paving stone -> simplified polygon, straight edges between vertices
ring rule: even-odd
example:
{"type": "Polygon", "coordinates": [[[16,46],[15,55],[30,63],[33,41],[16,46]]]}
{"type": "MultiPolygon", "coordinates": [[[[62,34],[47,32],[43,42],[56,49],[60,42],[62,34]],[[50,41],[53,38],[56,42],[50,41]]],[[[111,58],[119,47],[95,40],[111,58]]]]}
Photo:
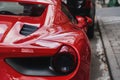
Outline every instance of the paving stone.
{"type": "Polygon", "coordinates": [[[110,43],[111,42],[117,40],[116,38],[110,37],[109,38],[110,43]]]}
{"type": "Polygon", "coordinates": [[[112,43],[110,44],[116,47],[117,46],[118,47],[120,43],[120,41],[114,40],[109,42],[112,43]]]}
{"type": "Polygon", "coordinates": [[[119,66],[118,69],[120,69],[120,54],[115,54],[116,56],[117,62],[119,66]]]}
{"type": "Polygon", "coordinates": [[[115,55],[116,54],[119,54],[120,56],[120,50],[118,49],[119,50],[114,50],[115,55]]]}
{"type": "Polygon", "coordinates": [[[120,36],[119,34],[117,39],[120,40],[120,36]]]}
{"type": "Polygon", "coordinates": [[[104,46],[106,53],[106,55],[110,69],[111,76],[113,80],[120,80],[120,28],[119,24],[120,26],[120,21],[117,21],[118,18],[116,17],[111,18],[113,17],[111,17],[107,18],[109,17],[101,18],[103,17],[99,18],[100,29],[102,36],[104,46]]]}

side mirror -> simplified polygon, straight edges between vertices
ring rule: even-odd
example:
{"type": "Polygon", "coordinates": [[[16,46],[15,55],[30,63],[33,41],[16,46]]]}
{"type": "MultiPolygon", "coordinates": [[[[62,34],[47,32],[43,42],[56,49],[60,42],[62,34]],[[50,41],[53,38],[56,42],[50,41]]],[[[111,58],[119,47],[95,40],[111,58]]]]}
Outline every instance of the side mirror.
{"type": "Polygon", "coordinates": [[[92,24],[93,20],[92,22],[92,19],[86,16],[84,17],[80,16],[76,16],[76,18],[78,22],[77,26],[81,28],[87,27],[92,24]]]}

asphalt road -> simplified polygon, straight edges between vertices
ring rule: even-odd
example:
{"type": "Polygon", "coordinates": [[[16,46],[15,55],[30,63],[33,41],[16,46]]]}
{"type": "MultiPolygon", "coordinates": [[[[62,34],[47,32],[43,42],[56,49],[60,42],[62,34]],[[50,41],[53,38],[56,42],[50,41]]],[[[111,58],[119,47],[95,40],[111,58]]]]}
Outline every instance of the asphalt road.
{"type": "MultiPolygon", "coordinates": [[[[92,58],[91,63],[91,80],[110,80],[110,78],[108,68],[107,63],[105,59],[105,55],[104,50],[101,50],[104,48],[101,47],[100,49],[100,44],[102,46],[101,40],[100,37],[99,32],[96,28],[95,32],[95,36],[94,39],[90,40],[92,51],[92,53],[91,60],[92,58]]],[[[102,17],[108,17],[112,16],[116,17],[120,17],[120,13],[119,15],[120,11],[120,7],[113,7],[109,8],[103,8],[105,9],[101,8],[97,8],[96,11],[96,16],[99,17],[97,16],[102,17]]],[[[108,20],[112,22],[112,19],[110,19],[108,20]]],[[[116,20],[116,18],[113,19],[116,20]]]]}
{"type": "MultiPolygon", "coordinates": [[[[109,46],[113,45],[113,43],[117,42],[117,39],[116,38],[120,35],[119,30],[120,26],[119,28],[120,19],[120,7],[112,7],[108,8],[105,8],[97,9],[97,16],[98,20],[99,18],[104,22],[104,26],[105,24],[108,28],[108,31],[106,28],[105,32],[106,31],[105,33],[107,36],[109,41],[110,42],[110,39],[109,38],[115,38],[115,41],[111,41],[113,42],[109,44],[111,45],[109,46]],[[115,36],[116,37],[112,36],[111,37],[107,35],[112,35],[110,34],[114,34],[115,36]],[[109,33],[106,34],[107,30],[109,33]],[[114,30],[114,32],[112,31],[110,30],[114,30]],[[116,28],[117,26],[118,28],[116,28]],[[111,27],[113,28],[110,28],[111,27]]],[[[120,60],[119,55],[119,50],[117,55],[115,52],[118,50],[115,48],[119,48],[119,44],[117,47],[112,46],[113,49],[110,49],[110,47],[107,49],[108,45],[106,46],[105,46],[106,52],[107,58],[109,56],[113,56],[108,58],[110,70],[111,70],[111,73],[113,80],[120,80],[119,77],[120,79],[119,72],[119,67],[118,69],[119,65],[119,61],[120,63],[119,58],[120,60]],[[110,51],[110,50],[114,50],[115,51],[110,51]],[[113,54],[115,55],[111,55],[111,53],[113,54]]],[[[108,40],[104,39],[103,38],[104,44],[104,45],[107,45],[105,43],[107,42],[104,42],[108,40]]],[[[104,28],[102,29],[105,29],[105,25],[104,28]]],[[[104,35],[103,33],[102,37],[104,35]]],[[[119,40],[118,41],[119,43],[119,40]]]]}
{"type": "Polygon", "coordinates": [[[101,39],[100,37],[99,30],[97,29],[95,29],[95,37],[91,40],[90,41],[92,53],[91,58],[91,73],[90,80],[110,80],[109,72],[108,71],[108,67],[106,61],[104,52],[101,39]]]}
{"type": "Polygon", "coordinates": [[[96,51],[97,38],[96,37],[90,41],[92,50],[91,61],[91,80],[98,80],[96,79],[100,77],[102,73],[99,68],[100,64],[98,57],[94,54],[98,53],[96,51]]]}

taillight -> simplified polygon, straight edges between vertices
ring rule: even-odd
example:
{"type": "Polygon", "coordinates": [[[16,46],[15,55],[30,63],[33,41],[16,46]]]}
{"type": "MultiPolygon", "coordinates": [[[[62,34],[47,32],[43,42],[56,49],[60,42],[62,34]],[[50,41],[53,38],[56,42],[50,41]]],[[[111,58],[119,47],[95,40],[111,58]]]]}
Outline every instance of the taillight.
{"type": "Polygon", "coordinates": [[[63,46],[59,52],[52,58],[51,64],[54,71],[60,74],[68,74],[72,72],[73,72],[76,67],[77,63],[77,58],[76,53],[74,49],[68,46],[63,46]]]}

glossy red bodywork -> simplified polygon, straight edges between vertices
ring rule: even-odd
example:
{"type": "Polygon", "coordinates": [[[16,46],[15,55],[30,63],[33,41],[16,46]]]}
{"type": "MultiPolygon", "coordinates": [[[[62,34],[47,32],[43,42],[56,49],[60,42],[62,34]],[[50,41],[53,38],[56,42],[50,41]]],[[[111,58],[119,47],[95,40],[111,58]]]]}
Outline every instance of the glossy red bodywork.
{"type": "MultiPolygon", "coordinates": [[[[65,14],[61,11],[60,0],[0,0],[3,1],[15,1],[20,2],[18,1],[33,3],[37,4],[42,3],[48,5],[41,17],[37,17],[14,16],[6,15],[0,15],[0,61],[0,80],[89,80],[90,64],[90,48],[88,39],[83,28],[79,28],[81,27],[81,24],[74,24],[70,22],[70,21],[65,14]],[[62,45],[67,45],[72,47],[75,51],[77,55],[78,61],[77,67],[76,68],[73,72],[68,75],[64,76],[56,76],[52,77],[46,76],[32,76],[24,75],[20,73],[15,70],[4,61],[4,59],[14,57],[23,57],[42,56],[52,56],[56,54],[59,50],[62,45]],[[24,23],[37,26],[39,29],[35,32],[27,36],[24,36],[19,33],[24,23]],[[35,43],[39,42],[39,45],[35,43]]],[[[82,22],[81,20],[81,23],[84,23],[84,21],[82,22]]]]}

